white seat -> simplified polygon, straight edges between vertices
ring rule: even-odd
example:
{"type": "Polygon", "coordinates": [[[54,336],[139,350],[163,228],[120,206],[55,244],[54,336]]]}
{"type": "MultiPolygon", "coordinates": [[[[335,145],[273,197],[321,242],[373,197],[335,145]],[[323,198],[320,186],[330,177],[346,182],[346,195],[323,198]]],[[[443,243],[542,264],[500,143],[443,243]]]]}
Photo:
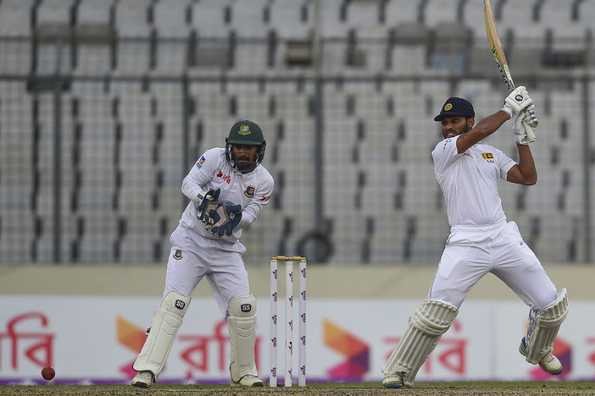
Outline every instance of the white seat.
{"type": "MultiPolygon", "coordinates": [[[[0,34],[3,36],[29,36],[31,31],[30,22],[30,10],[34,0],[8,0],[1,3],[0,8],[0,34]]],[[[6,52],[9,53],[14,54],[13,52],[6,52]]]]}
{"type": "Polygon", "coordinates": [[[458,2],[454,2],[450,0],[430,0],[427,4],[425,8],[425,24],[431,27],[433,27],[443,22],[457,22],[457,8],[458,2]]]}
{"type": "Polygon", "coordinates": [[[161,37],[176,37],[185,38],[188,36],[189,30],[185,20],[186,2],[182,2],[178,0],[161,0],[155,3],[154,16],[155,25],[161,37]]]}
{"type": "MultiPolygon", "coordinates": [[[[263,14],[265,6],[270,2],[267,0],[253,0],[249,2],[234,2],[232,6],[232,24],[233,28],[237,33],[239,37],[245,37],[254,38],[256,37],[263,38],[267,36],[268,32],[271,27],[263,21],[263,14]]],[[[275,2],[273,2],[273,8],[275,8],[275,2]]]]}
{"type": "Polygon", "coordinates": [[[37,12],[38,23],[61,23],[68,24],[69,20],[69,9],[73,2],[72,0],[48,0],[40,3],[37,12]]]}
{"type": "Polygon", "coordinates": [[[110,7],[113,3],[113,0],[85,0],[80,3],[78,10],[78,23],[98,23],[107,24],[110,22],[109,19],[110,7]]]}
{"type": "Polygon", "coordinates": [[[116,25],[118,32],[121,37],[147,37],[149,33],[150,29],[146,19],[147,11],[150,1],[148,0],[125,0],[117,2],[116,17],[116,25]]]}
{"type": "Polygon", "coordinates": [[[231,26],[224,23],[224,7],[231,4],[228,0],[224,1],[216,0],[204,0],[199,2],[193,2],[193,26],[197,31],[200,37],[208,38],[209,37],[227,37],[231,26]]]}
{"type": "MultiPolygon", "coordinates": [[[[272,3],[270,21],[271,19],[271,25],[277,32],[281,38],[305,38],[314,25],[314,7],[312,2],[307,2],[308,12],[308,21],[302,23],[301,16],[301,8],[306,3],[302,1],[286,0],[279,0],[272,3]]],[[[320,3],[323,9],[322,12],[325,16],[325,20],[329,19],[324,9],[327,3],[335,3],[337,0],[330,0],[320,3]]]]}

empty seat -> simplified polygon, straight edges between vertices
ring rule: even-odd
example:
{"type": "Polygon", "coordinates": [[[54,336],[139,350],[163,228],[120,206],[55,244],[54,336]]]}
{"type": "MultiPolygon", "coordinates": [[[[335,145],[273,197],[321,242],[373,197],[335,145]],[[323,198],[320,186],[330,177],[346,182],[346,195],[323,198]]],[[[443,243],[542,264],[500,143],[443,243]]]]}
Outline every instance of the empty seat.
{"type": "Polygon", "coordinates": [[[116,15],[116,27],[120,36],[127,37],[147,37],[150,30],[150,26],[147,20],[147,12],[150,2],[149,0],[126,0],[117,2],[116,15]]]}
{"type": "Polygon", "coordinates": [[[3,36],[29,36],[31,31],[30,20],[30,10],[34,0],[9,0],[7,1],[3,1],[0,7],[0,34],[3,36]]]}
{"type": "Polygon", "coordinates": [[[186,13],[189,6],[177,0],[160,0],[154,4],[154,25],[159,33],[160,36],[167,37],[187,38],[189,30],[186,18],[186,13]]]}

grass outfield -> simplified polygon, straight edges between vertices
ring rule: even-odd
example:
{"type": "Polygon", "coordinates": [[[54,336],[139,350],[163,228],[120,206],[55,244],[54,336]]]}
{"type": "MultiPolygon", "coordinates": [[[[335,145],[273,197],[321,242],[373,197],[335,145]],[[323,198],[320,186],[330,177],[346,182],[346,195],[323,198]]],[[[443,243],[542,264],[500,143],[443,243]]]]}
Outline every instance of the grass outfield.
{"type": "Polygon", "coordinates": [[[535,395],[543,396],[550,395],[595,395],[595,382],[445,382],[439,383],[419,383],[414,389],[399,389],[393,390],[383,389],[379,383],[345,384],[315,384],[302,388],[295,387],[287,389],[280,387],[275,389],[266,387],[249,389],[233,387],[226,385],[157,385],[148,390],[134,388],[128,385],[37,385],[33,386],[13,385],[0,386],[0,395],[133,395],[138,396],[185,395],[273,395],[278,394],[301,395],[376,395],[401,394],[409,396],[418,395],[535,395]]]}

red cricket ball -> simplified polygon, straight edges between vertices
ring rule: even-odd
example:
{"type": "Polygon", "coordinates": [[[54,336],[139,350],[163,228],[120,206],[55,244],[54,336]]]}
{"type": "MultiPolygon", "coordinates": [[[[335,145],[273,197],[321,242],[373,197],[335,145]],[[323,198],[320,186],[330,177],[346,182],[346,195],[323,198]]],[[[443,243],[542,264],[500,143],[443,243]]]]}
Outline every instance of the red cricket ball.
{"type": "Polygon", "coordinates": [[[54,368],[50,367],[44,367],[41,371],[41,375],[44,379],[49,381],[53,379],[55,376],[55,372],[54,368]]]}

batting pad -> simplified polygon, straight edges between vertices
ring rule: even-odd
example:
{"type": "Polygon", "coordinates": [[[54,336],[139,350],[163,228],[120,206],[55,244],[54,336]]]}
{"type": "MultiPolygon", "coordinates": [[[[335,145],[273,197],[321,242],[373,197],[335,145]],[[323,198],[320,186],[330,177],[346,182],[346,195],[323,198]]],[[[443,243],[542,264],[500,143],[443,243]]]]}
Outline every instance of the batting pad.
{"type": "Polygon", "coordinates": [[[541,311],[536,311],[532,310],[530,314],[530,322],[527,335],[528,347],[526,359],[529,363],[536,364],[541,360],[541,358],[551,351],[553,343],[558,333],[560,326],[567,316],[568,310],[568,301],[566,289],[562,289],[555,300],[541,311]]]}
{"type": "Polygon", "coordinates": [[[228,326],[231,344],[231,357],[230,372],[232,381],[237,382],[246,375],[250,375],[257,376],[257,372],[254,357],[255,340],[256,318],[256,300],[253,295],[235,297],[230,300],[228,311],[229,315],[228,320],[228,326]]]}
{"type": "Polygon", "coordinates": [[[409,326],[396,348],[389,357],[383,372],[385,376],[395,375],[398,374],[402,376],[404,384],[411,386],[419,369],[427,357],[434,348],[440,336],[446,332],[457,315],[458,310],[455,306],[445,302],[437,300],[425,300],[409,320],[409,326]]]}
{"type": "Polygon", "coordinates": [[[182,321],[190,302],[191,297],[182,295],[175,292],[169,292],[163,300],[158,311],[154,315],[148,336],[139,355],[133,364],[133,368],[137,371],[151,371],[156,379],[164,366],[169,353],[178,330],[182,324],[182,321]]]}

